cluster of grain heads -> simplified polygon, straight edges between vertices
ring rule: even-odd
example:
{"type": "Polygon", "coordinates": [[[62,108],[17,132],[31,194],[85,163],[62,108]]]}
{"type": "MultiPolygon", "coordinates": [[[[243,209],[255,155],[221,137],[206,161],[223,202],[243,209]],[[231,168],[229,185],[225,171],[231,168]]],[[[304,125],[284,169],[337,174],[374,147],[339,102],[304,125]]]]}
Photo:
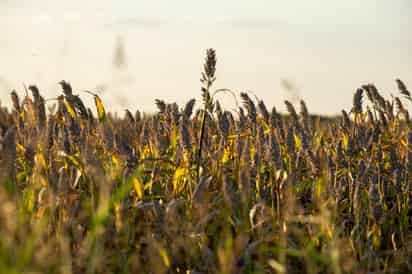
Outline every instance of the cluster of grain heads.
{"type": "Polygon", "coordinates": [[[355,90],[352,109],[337,117],[323,117],[311,115],[305,102],[301,100],[299,112],[289,100],[285,102],[288,113],[284,115],[249,93],[238,93],[242,103],[234,111],[224,110],[215,95],[222,93],[235,94],[227,89],[213,90],[216,77],[216,51],[208,49],[201,77],[202,105],[196,110],[194,98],[182,106],[159,99],[155,101],[158,111],[150,115],[125,109],[124,118],[107,112],[98,94],[86,90],[94,98],[95,107],[88,108],[67,81],[60,82],[62,94],[55,99],[45,100],[36,86],[30,86],[21,100],[17,91],[11,92],[12,110],[0,109],[0,209],[0,266],[8,273],[34,272],[45,273],[348,273],[411,272],[411,213],[412,135],[408,112],[410,93],[404,82],[396,80],[400,95],[386,100],[372,83],[355,90]]]}

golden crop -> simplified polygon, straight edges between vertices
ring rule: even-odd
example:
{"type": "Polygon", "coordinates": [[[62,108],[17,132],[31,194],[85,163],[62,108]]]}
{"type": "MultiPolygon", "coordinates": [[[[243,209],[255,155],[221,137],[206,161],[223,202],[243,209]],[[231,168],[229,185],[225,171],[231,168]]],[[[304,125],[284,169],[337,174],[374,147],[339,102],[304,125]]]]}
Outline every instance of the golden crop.
{"type": "Polygon", "coordinates": [[[373,84],[364,85],[355,92],[353,108],[339,117],[331,118],[310,115],[305,103],[301,101],[299,114],[293,104],[286,101],[288,115],[279,114],[274,107],[270,111],[260,99],[253,100],[246,92],[236,95],[228,89],[215,90],[216,52],[209,48],[201,77],[202,106],[195,111],[195,100],[190,100],[181,110],[177,104],[156,100],[159,111],[151,115],[133,114],[128,109],[123,119],[106,112],[101,98],[93,92],[97,116],[74,93],[70,84],[62,80],[62,95],[56,99],[57,108],[46,111],[46,102],[36,86],[30,86],[22,101],[14,90],[11,95],[13,107],[0,109],[0,273],[346,273],[412,273],[412,220],[411,187],[412,165],[412,131],[406,104],[412,100],[406,85],[398,79],[397,84],[401,97],[383,98],[373,84]],[[221,92],[229,93],[241,99],[242,104],[237,111],[222,110],[216,95],[221,92]]]}

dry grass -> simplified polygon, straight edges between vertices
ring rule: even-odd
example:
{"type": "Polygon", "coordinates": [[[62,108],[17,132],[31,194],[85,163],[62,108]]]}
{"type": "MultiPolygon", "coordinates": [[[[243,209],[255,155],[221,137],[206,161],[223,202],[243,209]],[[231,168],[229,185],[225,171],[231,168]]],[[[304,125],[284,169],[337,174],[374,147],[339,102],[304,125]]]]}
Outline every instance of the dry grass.
{"type": "MultiPolygon", "coordinates": [[[[280,115],[274,107],[270,112],[263,101],[255,101],[246,93],[239,94],[243,104],[236,113],[223,110],[214,96],[216,52],[208,49],[202,79],[203,106],[194,112],[194,100],[189,101],[184,108],[157,99],[158,112],[152,115],[133,114],[127,110],[124,119],[105,112],[102,100],[94,93],[97,116],[74,93],[69,83],[61,81],[63,94],[57,99],[57,109],[46,116],[45,102],[36,86],[28,87],[33,96],[26,95],[21,102],[16,92],[12,93],[13,109],[0,109],[1,144],[0,165],[0,268],[2,273],[335,273],[412,273],[411,201],[412,139],[408,110],[398,96],[386,101],[373,84],[364,85],[355,92],[353,110],[337,118],[311,117],[305,103],[301,102],[299,115],[292,103],[285,101],[289,115],[280,115]]],[[[403,81],[397,80],[399,91],[407,100],[411,100],[409,91],[403,81]]]]}

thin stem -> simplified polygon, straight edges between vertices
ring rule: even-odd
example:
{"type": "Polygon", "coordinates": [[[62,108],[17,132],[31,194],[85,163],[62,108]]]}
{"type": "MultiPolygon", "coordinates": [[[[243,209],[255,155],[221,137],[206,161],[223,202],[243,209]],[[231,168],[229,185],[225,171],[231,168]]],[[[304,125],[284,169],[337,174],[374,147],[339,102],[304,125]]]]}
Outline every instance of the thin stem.
{"type": "Polygon", "coordinates": [[[199,180],[200,172],[200,164],[202,153],[202,147],[204,138],[205,128],[206,113],[206,109],[204,109],[203,112],[201,123],[201,130],[199,142],[197,157],[197,167],[196,182],[200,181],[199,180]]]}

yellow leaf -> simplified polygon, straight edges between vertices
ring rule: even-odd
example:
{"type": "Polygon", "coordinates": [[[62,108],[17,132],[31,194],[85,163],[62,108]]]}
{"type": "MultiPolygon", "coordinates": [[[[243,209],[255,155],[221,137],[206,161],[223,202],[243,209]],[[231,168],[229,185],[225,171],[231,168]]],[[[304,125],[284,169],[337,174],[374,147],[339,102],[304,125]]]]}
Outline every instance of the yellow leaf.
{"type": "Polygon", "coordinates": [[[281,264],[273,259],[270,259],[268,262],[269,266],[276,271],[278,272],[276,273],[286,273],[286,268],[281,264]]]}
{"type": "Polygon", "coordinates": [[[225,164],[232,159],[233,155],[231,148],[228,146],[226,146],[224,150],[224,153],[222,159],[221,158],[222,164],[225,164]]]}
{"type": "Polygon", "coordinates": [[[118,158],[114,155],[112,155],[112,160],[113,164],[117,167],[119,166],[119,162],[118,158]]]}
{"type": "Polygon", "coordinates": [[[153,181],[149,181],[149,182],[145,184],[144,189],[145,190],[147,190],[151,188],[153,184],[153,181]]]}
{"type": "Polygon", "coordinates": [[[26,112],[22,111],[19,113],[19,117],[20,117],[23,122],[25,118],[25,113],[26,112]]]}
{"type": "Polygon", "coordinates": [[[267,135],[271,133],[271,129],[270,127],[265,120],[261,119],[260,120],[260,121],[264,129],[264,134],[267,135]]]}
{"type": "Polygon", "coordinates": [[[246,137],[250,136],[250,134],[242,133],[238,135],[237,134],[229,135],[228,138],[230,140],[237,139],[239,137],[246,137]]]}
{"type": "Polygon", "coordinates": [[[47,164],[45,159],[42,153],[40,152],[38,153],[37,153],[35,157],[35,161],[40,164],[40,165],[43,169],[47,169],[47,164]]]}
{"type": "Polygon", "coordinates": [[[134,177],[133,179],[133,183],[134,187],[137,197],[138,200],[142,200],[143,198],[143,191],[144,191],[142,182],[140,180],[138,177],[134,177]]]}
{"type": "Polygon", "coordinates": [[[40,184],[45,187],[47,187],[48,186],[48,182],[45,177],[41,176],[39,179],[40,184]]]}
{"type": "Polygon", "coordinates": [[[180,192],[183,188],[184,184],[184,180],[188,174],[188,172],[187,168],[181,167],[177,169],[176,170],[174,175],[173,184],[173,189],[175,193],[176,193],[180,192]]]}
{"type": "Polygon", "coordinates": [[[400,142],[402,146],[406,147],[409,145],[404,141],[406,140],[401,139],[400,142]]]}
{"type": "Polygon", "coordinates": [[[277,170],[275,173],[275,179],[278,180],[286,181],[286,180],[288,177],[288,175],[286,171],[284,170],[277,170]]]}
{"type": "Polygon", "coordinates": [[[142,155],[143,153],[143,158],[150,158],[151,154],[151,150],[150,145],[145,145],[143,148],[142,155]]]}
{"type": "Polygon", "coordinates": [[[67,101],[64,101],[64,106],[65,104],[66,109],[69,113],[72,118],[75,119],[77,115],[76,114],[75,110],[72,107],[67,101]]]}
{"type": "Polygon", "coordinates": [[[170,260],[166,249],[162,248],[160,248],[159,251],[160,254],[166,267],[170,267],[170,260]]]}
{"type": "Polygon", "coordinates": [[[264,129],[264,134],[267,135],[271,134],[272,132],[272,130],[270,129],[266,129],[265,131],[264,129]]]}
{"type": "Polygon", "coordinates": [[[394,130],[397,130],[399,127],[399,119],[397,118],[395,118],[393,125],[394,126],[394,130]]]}
{"type": "Polygon", "coordinates": [[[346,151],[346,149],[348,145],[348,138],[346,134],[342,133],[343,143],[343,147],[346,151]]]}
{"type": "Polygon", "coordinates": [[[71,165],[72,165],[78,168],[78,169],[83,170],[83,164],[79,156],[77,155],[67,155],[66,158],[70,161],[71,165]]]}
{"type": "Polygon", "coordinates": [[[297,149],[299,150],[301,147],[302,142],[301,141],[300,137],[298,135],[294,134],[295,144],[297,149]]]}
{"type": "Polygon", "coordinates": [[[16,144],[16,147],[17,153],[21,154],[25,153],[25,149],[23,145],[19,144],[16,144]]]}
{"type": "Polygon", "coordinates": [[[98,95],[94,95],[94,98],[97,111],[99,120],[102,121],[104,121],[106,117],[106,115],[104,107],[102,102],[98,95]]]}

